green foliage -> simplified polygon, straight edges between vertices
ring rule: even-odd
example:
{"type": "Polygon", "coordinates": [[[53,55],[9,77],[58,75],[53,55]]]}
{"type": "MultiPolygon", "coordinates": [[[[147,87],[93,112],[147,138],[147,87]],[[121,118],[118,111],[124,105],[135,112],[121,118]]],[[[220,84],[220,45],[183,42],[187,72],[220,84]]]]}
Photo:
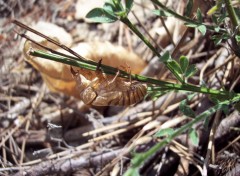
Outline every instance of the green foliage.
{"type": "Polygon", "coordinates": [[[191,141],[194,146],[198,146],[199,142],[199,138],[196,130],[192,128],[189,130],[189,136],[191,141]]]}
{"type": "MultiPolygon", "coordinates": [[[[128,176],[139,176],[139,167],[143,164],[146,159],[150,157],[160,149],[168,144],[174,138],[181,134],[188,131],[191,142],[197,146],[199,142],[198,134],[192,127],[193,125],[201,120],[205,120],[205,125],[207,125],[209,120],[208,117],[220,109],[226,112],[228,108],[229,104],[240,101],[239,95],[235,94],[231,97],[229,92],[208,89],[205,87],[198,87],[193,85],[187,84],[187,79],[192,76],[197,72],[196,66],[189,63],[189,59],[185,56],[181,56],[178,61],[172,58],[169,51],[167,51],[161,56],[149,41],[130,21],[127,16],[133,6],[133,0],[125,1],[125,5],[121,0],[109,0],[104,4],[103,8],[96,8],[90,11],[86,16],[96,22],[109,23],[119,20],[123,22],[152,50],[155,55],[159,57],[159,61],[163,62],[176,78],[176,79],[182,83],[181,85],[169,83],[137,75],[130,75],[138,81],[143,81],[155,85],[148,89],[149,95],[154,100],[166,92],[174,90],[186,90],[188,91],[205,93],[220,96],[220,98],[216,96],[215,101],[216,105],[208,110],[199,115],[196,116],[194,112],[187,103],[187,100],[183,100],[180,104],[179,108],[184,115],[192,118],[192,120],[178,129],[174,130],[170,128],[161,130],[156,133],[154,137],[164,137],[164,139],[149,150],[147,152],[139,154],[134,154],[132,161],[132,167],[123,175],[128,176]]],[[[165,6],[158,0],[151,0],[159,9],[153,11],[154,15],[166,17],[173,16],[177,19],[184,21],[186,26],[197,29],[202,35],[206,34],[207,30],[212,31],[216,34],[212,36],[213,42],[217,45],[226,40],[233,38],[240,44],[240,35],[238,31],[231,31],[227,29],[220,28],[222,27],[227,17],[229,17],[231,22],[235,21],[234,30],[236,30],[236,24],[238,22],[231,14],[228,10],[220,11],[224,2],[225,1],[219,0],[214,7],[210,9],[209,14],[212,15],[212,19],[215,24],[213,25],[208,25],[204,23],[203,15],[200,9],[197,9],[196,18],[195,20],[190,17],[193,5],[193,0],[188,0],[185,13],[185,17],[179,14],[165,6]]],[[[239,105],[237,102],[236,109],[239,105]]]]}
{"type": "Polygon", "coordinates": [[[182,73],[181,67],[180,66],[177,61],[173,60],[168,60],[168,64],[171,69],[172,67],[172,71],[173,69],[175,73],[179,75],[182,73]]]}
{"type": "Polygon", "coordinates": [[[179,61],[183,77],[183,79],[188,78],[192,76],[198,71],[195,65],[190,65],[189,63],[189,59],[185,56],[181,56],[179,59],[179,61]]]}
{"type": "Polygon", "coordinates": [[[187,69],[185,73],[184,74],[186,78],[188,78],[192,76],[198,71],[195,65],[190,65],[187,69]]]}
{"type": "Polygon", "coordinates": [[[235,38],[238,43],[240,43],[240,35],[236,35],[235,38]]]}
{"type": "Polygon", "coordinates": [[[203,19],[202,14],[200,9],[198,7],[197,12],[197,18],[198,22],[202,23],[203,21],[203,19]]]}
{"type": "Polygon", "coordinates": [[[205,35],[207,30],[207,28],[203,23],[203,19],[201,10],[198,8],[197,11],[197,24],[196,22],[188,23],[190,22],[184,24],[189,27],[196,28],[203,34],[201,35],[205,35]]]}
{"type": "Polygon", "coordinates": [[[126,9],[126,10],[127,15],[129,13],[133,6],[133,0],[127,0],[126,3],[126,7],[125,5],[126,9]]]}
{"type": "Polygon", "coordinates": [[[131,9],[133,5],[133,0],[130,0],[126,1],[125,8],[123,6],[120,0],[111,0],[113,1],[109,1],[105,2],[103,8],[94,8],[85,16],[95,22],[104,23],[111,23],[116,21],[119,19],[126,18],[131,9]]]}
{"type": "Polygon", "coordinates": [[[182,73],[185,73],[186,72],[189,65],[189,61],[187,57],[186,56],[182,56],[179,58],[179,62],[181,69],[182,73]]]}
{"type": "MultiPolygon", "coordinates": [[[[170,128],[161,130],[154,135],[157,137],[164,137],[162,141],[158,143],[147,151],[145,153],[135,154],[132,160],[132,166],[124,175],[138,176],[139,175],[138,171],[143,163],[160,149],[166,146],[173,139],[184,132],[189,132],[190,139],[194,145],[198,145],[199,141],[197,133],[193,128],[193,125],[204,119],[207,126],[209,119],[208,117],[218,110],[226,111],[229,105],[236,103],[235,107],[239,106],[240,98],[240,94],[232,94],[229,92],[211,89],[207,89],[206,87],[200,87],[192,85],[186,83],[186,79],[194,75],[197,71],[195,65],[190,65],[187,57],[183,56],[179,57],[179,62],[173,59],[168,51],[161,56],[149,41],[127,17],[133,6],[133,0],[126,0],[124,5],[121,0],[108,0],[102,8],[97,8],[93,9],[87,14],[87,18],[89,18],[96,22],[105,23],[111,23],[120,20],[130,28],[153,52],[157,57],[158,55],[160,61],[163,62],[181,84],[170,83],[139,75],[132,74],[130,75],[134,80],[145,82],[150,85],[156,86],[148,90],[153,99],[156,99],[164,93],[174,90],[181,90],[215,95],[216,105],[210,108],[201,114],[196,116],[194,112],[187,103],[187,100],[183,100],[180,104],[180,109],[183,113],[185,115],[193,118],[184,125],[174,130],[170,128]]],[[[188,0],[185,16],[179,14],[165,6],[159,0],[151,0],[159,9],[152,12],[156,15],[161,16],[173,16],[178,20],[183,20],[188,27],[197,28],[204,36],[207,30],[218,33],[212,37],[216,45],[232,37],[238,42],[240,41],[240,35],[238,30],[238,19],[228,10],[221,11],[223,0],[218,0],[216,6],[211,9],[212,19],[215,25],[210,25],[204,24],[204,21],[202,13],[199,8],[197,11],[197,19],[191,19],[190,16],[193,4],[193,0],[188,0]],[[233,30],[225,29],[221,28],[226,20],[226,16],[230,18],[230,22],[233,27],[233,30]]],[[[92,70],[96,70],[98,64],[88,61],[73,60],[65,57],[58,57],[49,53],[44,54],[38,51],[38,54],[45,58],[81,68],[92,70]]],[[[103,72],[107,74],[116,75],[117,69],[105,65],[101,65],[103,72]]],[[[130,74],[122,71],[119,77],[128,78],[130,74]]],[[[31,49],[30,54],[34,52],[31,49]]]]}
{"type": "Polygon", "coordinates": [[[114,13],[118,11],[117,9],[111,1],[104,3],[103,8],[100,8],[107,12],[111,15],[117,18],[117,17],[114,13]]]}
{"type": "Polygon", "coordinates": [[[212,15],[212,19],[215,24],[217,25],[221,25],[224,21],[226,19],[227,15],[226,13],[219,13],[221,14],[216,14],[212,15]]]}
{"type": "MultiPolygon", "coordinates": [[[[110,23],[114,22],[118,20],[118,18],[111,13],[110,14],[110,9],[107,10],[102,8],[94,8],[96,9],[92,9],[86,16],[86,17],[91,19],[92,21],[102,23],[110,23]]],[[[110,7],[109,5],[108,7],[110,7]]]]}
{"type": "Polygon", "coordinates": [[[223,40],[226,40],[230,38],[230,35],[228,34],[221,34],[219,35],[213,35],[211,38],[214,42],[215,45],[220,45],[218,44],[222,43],[223,40]]]}
{"type": "Polygon", "coordinates": [[[174,74],[174,75],[178,75],[183,81],[184,84],[186,80],[185,79],[190,77],[194,75],[197,71],[197,67],[196,69],[195,65],[189,65],[189,61],[187,57],[183,56],[182,55],[179,59],[179,64],[177,61],[173,60],[169,52],[170,51],[166,51],[159,60],[162,62],[163,62],[167,63],[168,67],[169,68],[171,69],[174,74]]]}
{"type": "Polygon", "coordinates": [[[159,59],[160,62],[169,62],[167,61],[172,60],[171,56],[169,51],[166,51],[159,59]]]}
{"type": "Polygon", "coordinates": [[[185,16],[190,17],[192,11],[193,5],[193,0],[188,0],[186,7],[185,16]]]}
{"type": "Polygon", "coordinates": [[[179,108],[182,113],[187,116],[190,117],[194,118],[195,117],[195,113],[194,112],[190,107],[191,106],[187,105],[187,100],[186,99],[182,101],[181,102],[179,108]]]}
{"type": "Polygon", "coordinates": [[[139,169],[137,168],[131,168],[129,169],[125,172],[123,176],[140,176],[139,171],[139,169]]]}
{"type": "Polygon", "coordinates": [[[200,31],[198,32],[201,32],[203,36],[204,34],[205,36],[207,28],[206,27],[204,24],[188,23],[185,23],[185,24],[187,27],[196,28],[200,31]]]}
{"type": "Polygon", "coordinates": [[[170,91],[168,90],[164,90],[166,91],[157,90],[159,91],[153,91],[148,93],[147,96],[150,97],[151,100],[155,101],[160,97],[170,91]]]}
{"type": "Polygon", "coordinates": [[[165,128],[167,129],[162,129],[155,134],[154,136],[157,137],[162,137],[171,136],[174,132],[175,131],[171,128],[165,128]]]}
{"type": "Polygon", "coordinates": [[[159,9],[160,10],[153,10],[153,13],[158,16],[167,17],[173,16],[173,15],[163,10],[159,9]]]}
{"type": "Polygon", "coordinates": [[[206,26],[204,25],[198,25],[197,28],[202,34],[203,35],[205,35],[207,30],[206,26]]]}
{"type": "MultiPolygon", "coordinates": [[[[213,107],[195,117],[194,119],[181,127],[175,130],[174,131],[173,133],[169,132],[167,134],[169,135],[166,137],[146,152],[138,154],[134,154],[132,161],[132,166],[126,173],[130,173],[130,171],[133,173],[138,172],[137,168],[139,168],[144,162],[147,159],[157,152],[160,149],[167,145],[173,139],[182,133],[188,130],[189,130],[189,132],[190,138],[193,144],[198,145],[199,141],[198,136],[195,130],[192,130],[192,126],[200,121],[204,120],[205,119],[220,109],[224,106],[230,103],[239,102],[240,100],[240,94],[231,100],[230,102],[229,100],[221,102],[213,107]]],[[[168,130],[171,131],[173,130],[168,130]]],[[[127,175],[130,176],[129,174],[127,175]]]]}

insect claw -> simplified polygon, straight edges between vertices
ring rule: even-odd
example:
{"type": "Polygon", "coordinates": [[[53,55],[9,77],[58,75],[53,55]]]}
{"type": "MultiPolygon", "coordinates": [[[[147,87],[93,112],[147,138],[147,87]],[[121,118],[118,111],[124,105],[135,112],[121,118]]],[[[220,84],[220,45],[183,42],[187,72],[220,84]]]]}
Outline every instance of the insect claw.
{"type": "Polygon", "coordinates": [[[102,59],[100,59],[97,66],[96,71],[101,71],[101,69],[102,59]]]}
{"type": "Polygon", "coordinates": [[[78,76],[79,72],[80,71],[74,71],[73,67],[71,66],[70,65],[70,70],[73,76],[78,76]]]}

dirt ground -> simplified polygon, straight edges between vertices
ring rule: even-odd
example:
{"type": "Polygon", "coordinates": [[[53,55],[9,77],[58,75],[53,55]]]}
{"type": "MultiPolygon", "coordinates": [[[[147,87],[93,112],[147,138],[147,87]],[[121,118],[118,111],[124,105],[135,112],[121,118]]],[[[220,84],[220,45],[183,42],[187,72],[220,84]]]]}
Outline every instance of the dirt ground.
{"type": "MultiPolygon", "coordinates": [[[[96,6],[100,6],[104,3],[90,0],[55,0],[51,1],[23,0],[10,0],[0,2],[0,133],[0,175],[122,175],[131,165],[132,152],[145,152],[161,140],[153,137],[156,132],[164,126],[178,128],[191,119],[184,117],[179,109],[180,102],[188,97],[185,92],[172,92],[165,94],[154,101],[148,97],[135,105],[125,107],[119,106],[96,106],[86,105],[77,97],[73,96],[79,92],[70,93],[65,90],[69,88],[66,80],[56,88],[51,88],[47,82],[43,70],[27,60],[23,50],[23,39],[15,32],[27,32],[11,22],[15,19],[34,28],[38,22],[47,22],[44,27],[67,45],[72,47],[84,42],[91,46],[97,46],[97,42],[103,46],[104,56],[111,58],[116,57],[125,58],[119,63],[112,59],[108,64],[118,68],[126,68],[126,65],[130,65],[130,70],[150,77],[175,83],[174,77],[157,59],[141,40],[119,21],[114,23],[106,24],[94,23],[85,18],[86,13],[96,6]],[[49,26],[49,22],[61,28],[59,33],[49,26]],[[118,50],[116,46],[122,46],[124,50],[118,50]],[[134,65],[144,63],[135,69],[134,65]],[[129,59],[132,52],[134,60],[129,59]],[[111,45],[104,45],[108,41],[111,45]],[[63,34],[61,30],[66,30],[63,34]]],[[[228,113],[219,111],[209,118],[209,123],[207,127],[204,126],[205,122],[200,122],[194,126],[199,136],[199,145],[194,147],[187,133],[179,136],[168,145],[146,161],[140,169],[140,174],[149,176],[162,175],[200,175],[205,171],[210,175],[236,175],[240,173],[239,158],[240,151],[239,134],[240,117],[239,112],[232,107],[228,107],[228,113]]],[[[133,13],[129,14],[133,24],[140,28],[142,33],[147,36],[151,35],[153,44],[158,47],[160,52],[167,51],[175,51],[177,43],[184,35],[185,41],[177,50],[176,59],[181,55],[189,56],[191,63],[196,65],[199,70],[196,75],[188,80],[193,85],[205,85],[211,88],[219,89],[223,87],[228,90],[239,91],[239,58],[232,54],[226,43],[216,47],[210,38],[212,34],[207,32],[205,36],[193,29],[188,29],[179,21],[173,18],[160,19],[150,12],[155,8],[151,4],[139,0],[134,3],[133,13]],[[165,22],[172,38],[171,39],[162,24],[162,19],[165,22]]],[[[199,94],[188,103],[197,115],[215,105],[208,95],[199,94]]],[[[168,0],[167,5],[179,13],[183,13],[186,2],[182,0],[177,3],[168,0]]],[[[199,1],[199,6],[204,14],[214,3],[211,1],[205,2],[199,1]]],[[[96,47],[93,52],[99,60],[99,51],[96,47]]],[[[67,69],[64,73],[70,75],[71,71],[67,69]]],[[[85,53],[82,47],[78,52],[85,53]]],[[[48,66],[41,62],[42,66],[48,66]]]]}

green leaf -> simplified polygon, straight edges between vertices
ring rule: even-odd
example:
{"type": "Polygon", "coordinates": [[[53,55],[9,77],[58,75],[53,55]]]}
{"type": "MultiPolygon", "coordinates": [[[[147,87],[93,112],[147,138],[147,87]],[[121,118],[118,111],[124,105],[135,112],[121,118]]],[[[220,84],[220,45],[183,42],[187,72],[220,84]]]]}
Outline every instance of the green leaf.
{"type": "Polygon", "coordinates": [[[135,168],[131,168],[129,169],[125,172],[123,176],[140,176],[139,171],[138,170],[140,169],[135,168]]]}
{"type": "Polygon", "coordinates": [[[170,60],[172,61],[168,61],[168,66],[169,66],[173,69],[171,70],[175,70],[173,71],[178,74],[182,74],[182,71],[180,65],[174,60],[170,60]]]}
{"type": "Polygon", "coordinates": [[[133,5],[133,0],[126,0],[126,6],[125,4],[127,15],[129,13],[133,5]]]}
{"type": "Polygon", "coordinates": [[[221,36],[217,35],[213,35],[211,38],[214,42],[215,45],[219,45],[222,41],[222,40],[221,36]]]}
{"type": "Polygon", "coordinates": [[[240,35],[236,35],[235,38],[238,43],[240,42],[240,35]]]}
{"type": "Polygon", "coordinates": [[[222,102],[223,101],[229,100],[233,98],[234,93],[232,92],[233,93],[229,93],[229,95],[222,95],[220,94],[216,95],[212,95],[210,96],[211,100],[212,101],[216,104],[218,104],[222,102]]]}
{"type": "Polygon", "coordinates": [[[189,65],[189,61],[187,57],[185,56],[181,56],[179,59],[180,66],[183,74],[184,73],[185,73],[189,65]]]}
{"type": "Polygon", "coordinates": [[[173,15],[163,10],[159,10],[161,9],[157,10],[154,10],[152,11],[155,15],[164,17],[168,17],[173,16],[173,15]]]}
{"type": "Polygon", "coordinates": [[[167,90],[163,91],[155,91],[148,93],[148,95],[147,96],[151,98],[151,100],[155,101],[160,97],[168,92],[167,90]]]}
{"type": "Polygon", "coordinates": [[[193,23],[185,23],[184,22],[185,26],[189,27],[194,28],[198,27],[198,25],[193,23]]]}
{"type": "Polygon", "coordinates": [[[207,34],[206,33],[206,29],[207,29],[205,25],[201,25],[197,26],[197,28],[202,34],[203,35],[207,34]]]}
{"type": "Polygon", "coordinates": [[[118,20],[118,18],[112,15],[108,12],[102,8],[95,8],[93,9],[85,16],[95,22],[104,23],[110,23],[114,22],[118,20]]]}
{"type": "Polygon", "coordinates": [[[198,71],[195,65],[190,65],[187,69],[185,73],[184,74],[186,78],[188,78],[192,76],[198,71]]]}
{"type": "Polygon", "coordinates": [[[189,134],[190,139],[191,141],[194,146],[198,146],[199,142],[199,138],[196,130],[192,129],[190,129],[189,134]]]}
{"type": "Polygon", "coordinates": [[[203,34],[201,35],[205,35],[206,33],[206,29],[207,29],[205,25],[202,24],[200,25],[192,23],[184,23],[187,27],[196,28],[203,34]]]}
{"type": "Polygon", "coordinates": [[[188,17],[190,17],[192,10],[193,4],[193,0],[188,0],[186,7],[186,10],[185,15],[188,17]]]}
{"type": "Polygon", "coordinates": [[[172,59],[170,55],[169,51],[167,51],[162,55],[163,56],[159,58],[160,62],[167,62],[172,59]]]}
{"type": "Polygon", "coordinates": [[[157,137],[169,136],[173,134],[174,132],[175,131],[171,128],[165,128],[167,129],[162,129],[155,134],[154,136],[157,137]]]}
{"type": "Polygon", "coordinates": [[[121,11],[115,12],[116,15],[121,18],[122,17],[128,16],[127,15],[127,14],[125,10],[121,11]]]}
{"type": "Polygon", "coordinates": [[[207,14],[210,15],[214,15],[214,13],[218,10],[218,6],[216,5],[214,6],[209,10],[208,10],[207,14]]]}
{"type": "Polygon", "coordinates": [[[105,2],[103,6],[103,9],[109,13],[110,14],[114,16],[114,12],[118,11],[117,10],[112,2],[105,2]]]}
{"type": "Polygon", "coordinates": [[[202,23],[203,21],[201,10],[198,8],[197,11],[197,18],[198,22],[202,23]]]}
{"type": "Polygon", "coordinates": [[[217,19],[217,24],[220,24],[224,22],[227,16],[227,15],[226,11],[225,13],[222,13],[217,19]]]}
{"type": "Polygon", "coordinates": [[[216,26],[215,28],[214,26],[214,30],[215,32],[219,32],[220,31],[220,27],[218,26],[216,26]]]}
{"type": "MultiPolygon", "coordinates": [[[[223,101],[229,100],[233,98],[232,97],[231,93],[228,95],[211,95],[210,97],[212,102],[215,102],[213,103],[218,104],[222,102],[223,101]]],[[[221,109],[224,113],[226,115],[230,114],[229,113],[229,109],[228,105],[223,105],[221,108],[221,109]]]]}
{"type": "Polygon", "coordinates": [[[179,108],[182,113],[187,116],[190,117],[194,118],[195,116],[195,112],[191,109],[189,105],[187,105],[187,100],[182,100],[184,101],[181,101],[179,108]]]}
{"type": "Polygon", "coordinates": [[[223,34],[221,35],[213,35],[211,38],[214,42],[215,45],[217,45],[221,43],[223,41],[221,40],[226,40],[230,38],[230,35],[228,34],[223,34]]]}

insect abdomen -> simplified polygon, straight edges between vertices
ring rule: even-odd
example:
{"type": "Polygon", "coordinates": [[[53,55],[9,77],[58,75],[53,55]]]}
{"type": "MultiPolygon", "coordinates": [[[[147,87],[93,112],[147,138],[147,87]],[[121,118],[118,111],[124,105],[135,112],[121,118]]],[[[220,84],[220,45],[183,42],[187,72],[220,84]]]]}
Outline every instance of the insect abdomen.
{"type": "Polygon", "coordinates": [[[124,91],[121,92],[121,98],[120,96],[118,101],[113,101],[109,102],[110,104],[108,105],[122,106],[126,106],[131,105],[137,103],[143,99],[147,92],[147,86],[144,84],[138,83],[134,85],[131,85],[128,90],[124,91]]]}

